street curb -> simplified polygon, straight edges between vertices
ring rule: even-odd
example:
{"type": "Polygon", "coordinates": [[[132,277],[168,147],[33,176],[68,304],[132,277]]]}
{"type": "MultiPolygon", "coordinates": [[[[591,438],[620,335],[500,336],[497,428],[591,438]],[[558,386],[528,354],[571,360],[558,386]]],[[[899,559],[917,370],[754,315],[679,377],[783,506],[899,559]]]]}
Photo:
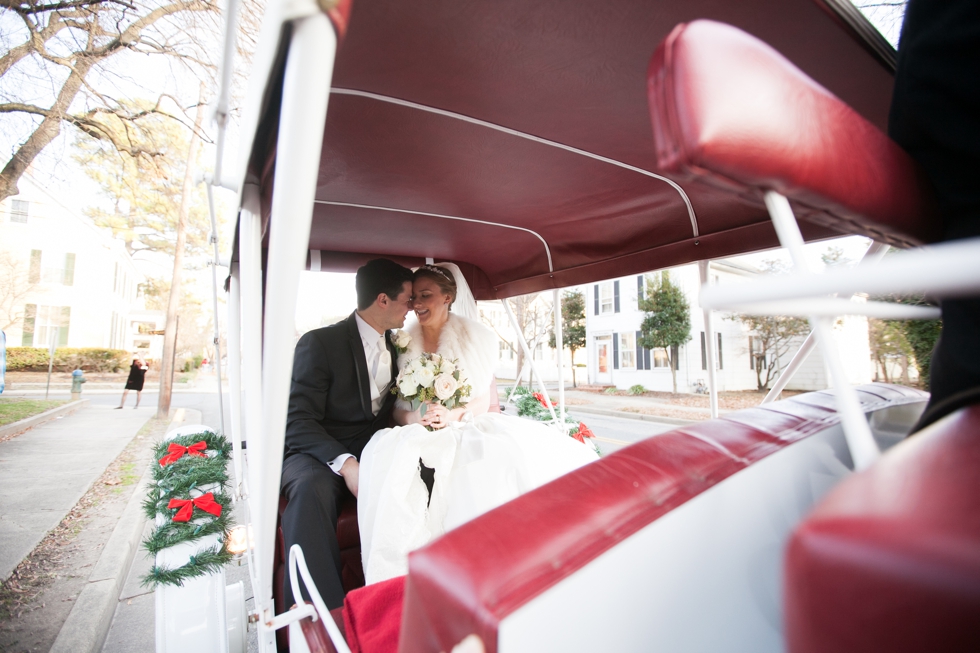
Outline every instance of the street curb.
{"type": "MultiPolygon", "coordinates": [[[[152,460],[135,488],[131,497],[103,550],[86,584],[63,625],[51,649],[50,653],[99,653],[102,649],[109,631],[134,558],[139,548],[146,519],[142,509],[142,502],[152,475],[152,460]]],[[[187,413],[195,414],[200,422],[200,412],[192,409],[177,409],[166,432],[187,421],[187,413]]]]}
{"type": "Polygon", "coordinates": [[[665,417],[607,409],[576,406],[566,407],[566,412],[571,413],[581,412],[605,416],[615,417],[681,426],[693,424],[704,420],[687,420],[676,418],[665,417]]]}
{"type": "Polygon", "coordinates": [[[141,506],[152,471],[152,466],[148,465],[103,550],[84,588],[76,600],[51,649],[50,653],[77,653],[83,651],[94,653],[101,651],[107,635],[130,567],[139,545],[146,518],[141,506]]]}
{"type": "Polygon", "coordinates": [[[22,420],[0,427],[0,439],[22,432],[46,422],[59,416],[63,416],[83,407],[89,403],[89,399],[82,399],[77,401],[70,401],[63,405],[22,420]]]}

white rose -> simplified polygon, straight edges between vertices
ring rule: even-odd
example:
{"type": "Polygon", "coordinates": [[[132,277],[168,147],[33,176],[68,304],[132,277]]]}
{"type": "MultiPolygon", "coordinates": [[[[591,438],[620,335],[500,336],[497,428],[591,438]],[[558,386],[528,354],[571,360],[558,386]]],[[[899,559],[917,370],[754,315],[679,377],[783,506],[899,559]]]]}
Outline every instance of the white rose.
{"type": "Polygon", "coordinates": [[[456,370],[456,366],[451,360],[447,359],[443,359],[441,366],[441,372],[445,374],[452,374],[456,370]]]}
{"type": "Polygon", "coordinates": [[[401,330],[396,333],[394,340],[394,343],[397,348],[402,349],[407,349],[411,341],[411,336],[405,331],[401,330]]]}
{"type": "Polygon", "coordinates": [[[414,371],[413,378],[416,384],[424,388],[430,387],[435,377],[435,375],[432,369],[426,366],[414,371]]]}
{"type": "Polygon", "coordinates": [[[411,372],[414,372],[424,368],[425,364],[423,358],[416,358],[409,363],[408,368],[411,372]]]}
{"type": "Polygon", "coordinates": [[[442,356],[436,353],[432,353],[429,358],[431,366],[438,366],[442,362],[443,358],[442,356]]]}
{"type": "Polygon", "coordinates": [[[456,391],[458,387],[457,381],[449,373],[443,373],[434,379],[434,388],[436,396],[442,401],[449,399],[456,391]]]}
{"type": "Polygon", "coordinates": [[[406,375],[399,383],[399,392],[405,397],[411,397],[417,392],[418,386],[414,379],[414,375],[406,375]]]}

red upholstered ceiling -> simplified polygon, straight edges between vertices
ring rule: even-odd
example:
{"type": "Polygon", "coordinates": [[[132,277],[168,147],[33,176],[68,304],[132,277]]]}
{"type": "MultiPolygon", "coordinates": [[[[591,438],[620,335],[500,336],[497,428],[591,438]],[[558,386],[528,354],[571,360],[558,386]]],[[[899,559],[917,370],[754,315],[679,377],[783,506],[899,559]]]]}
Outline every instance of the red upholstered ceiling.
{"type": "MultiPolygon", "coordinates": [[[[695,240],[687,208],[679,193],[664,181],[484,126],[378,100],[333,93],[328,114],[317,199],[439,214],[520,226],[537,231],[551,246],[555,274],[550,273],[544,249],[535,236],[517,231],[386,211],[317,205],[310,247],[328,252],[366,252],[469,262],[483,270],[490,284],[481,297],[504,296],[601,279],[777,245],[759,197],[735,197],[704,188],[687,188],[702,238],[695,240]]],[[[874,123],[885,125],[893,76],[812,0],[687,1],[609,0],[605,2],[433,1],[356,0],[337,62],[333,87],[374,93],[456,113],[657,172],[646,94],[646,69],[654,49],[676,24],[703,17],[729,22],[765,40],[874,123]]],[[[253,161],[253,170],[264,170],[264,195],[271,193],[271,166],[253,161]]],[[[809,239],[836,234],[824,227],[809,227],[809,239]]]]}

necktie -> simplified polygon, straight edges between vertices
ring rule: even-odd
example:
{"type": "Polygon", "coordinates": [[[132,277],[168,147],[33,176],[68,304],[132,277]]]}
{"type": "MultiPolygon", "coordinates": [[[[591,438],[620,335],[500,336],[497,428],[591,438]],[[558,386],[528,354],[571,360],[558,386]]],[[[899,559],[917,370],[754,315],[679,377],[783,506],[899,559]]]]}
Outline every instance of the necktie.
{"type": "Polygon", "coordinates": [[[388,385],[391,379],[391,355],[386,345],[386,340],[384,334],[380,338],[378,345],[380,353],[375,378],[375,382],[379,392],[383,392],[388,385]]]}

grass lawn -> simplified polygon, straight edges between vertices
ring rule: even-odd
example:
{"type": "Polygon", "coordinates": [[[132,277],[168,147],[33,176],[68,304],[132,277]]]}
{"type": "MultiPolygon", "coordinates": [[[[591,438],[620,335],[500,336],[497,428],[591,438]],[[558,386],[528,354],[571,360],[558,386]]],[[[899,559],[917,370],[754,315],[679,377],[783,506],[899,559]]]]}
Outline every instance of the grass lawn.
{"type": "Polygon", "coordinates": [[[0,397],[0,427],[35,415],[51,409],[66,403],[66,400],[38,400],[16,397],[0,397]]]}

